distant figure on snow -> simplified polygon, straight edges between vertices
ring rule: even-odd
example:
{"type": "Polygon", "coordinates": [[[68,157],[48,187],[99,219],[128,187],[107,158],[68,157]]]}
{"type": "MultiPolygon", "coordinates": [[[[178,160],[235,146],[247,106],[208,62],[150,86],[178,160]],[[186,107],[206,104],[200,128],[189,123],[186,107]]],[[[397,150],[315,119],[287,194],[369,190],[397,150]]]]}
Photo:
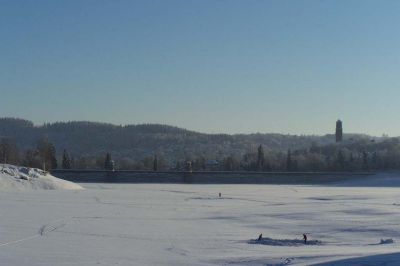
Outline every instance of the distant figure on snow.
{"type": "Polygon", "coordinates": [[[220,192],[219,194],[219,198],[221,198],[222,194],[220,192]]]}
{"type": "Polygon", "coordinates": [[[258,238],[258,241],[261,241],[262,239],[262,234],[260,234],[258,238]]]}
{"type": "Polygon", "coordinates": [[[307,244],[307,236],[308,235],[304,234],[303,235],[304,244],[307,244]]]}

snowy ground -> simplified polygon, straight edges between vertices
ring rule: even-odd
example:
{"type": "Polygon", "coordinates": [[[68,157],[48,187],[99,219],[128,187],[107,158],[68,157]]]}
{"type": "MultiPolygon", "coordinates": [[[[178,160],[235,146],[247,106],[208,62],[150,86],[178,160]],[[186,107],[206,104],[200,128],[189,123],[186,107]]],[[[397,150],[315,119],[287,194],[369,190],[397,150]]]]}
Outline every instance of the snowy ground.
{"type": "Polygon", "coordinates": [[[25,167],[6,164],[0,164],[0,190],[31,190],[44,189],[48,190],[63,189],[70,190],[83,189],[80,185],[64,180],[57,178],[46,172],[40,169],[32,168],[25,167]]]}
{"type": "Polygon", "coordinates": [[[324,265],[399,265],[400,219],[400,189],[383,187],[297,186],[253,185],[185,185],[163,184],[84,184],[85,190],[38,190],[16,191],[4,190],[0,192],[0,265],[22,266],[113,265],[308,265],[320,263],[324,265]],[[301,245],[302,233],[308,233],[312,245],[301,245]],[[265,238],[261,242],[253,241],[261,232],[265,238]],[[380,244],[381,240],[393,239],[394,243],[380,244]],[[217,197],[220,191],[223,198],[217,197]]]}

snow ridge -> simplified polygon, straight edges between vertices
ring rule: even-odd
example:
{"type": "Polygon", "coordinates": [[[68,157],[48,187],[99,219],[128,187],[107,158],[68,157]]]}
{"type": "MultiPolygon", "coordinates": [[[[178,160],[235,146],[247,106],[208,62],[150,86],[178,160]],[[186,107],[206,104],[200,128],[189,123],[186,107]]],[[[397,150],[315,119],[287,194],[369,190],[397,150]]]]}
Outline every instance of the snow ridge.
{"type": "Polygon", "coordinates": [[[40,189],[51,190],[60,189],[73,190],[82,189],[82,187],[75,183],[57,178],[46,172],[40,169],[13,165],[7,164],[0,164],[0,189],[10,189],[25,190],[40,189]]]}

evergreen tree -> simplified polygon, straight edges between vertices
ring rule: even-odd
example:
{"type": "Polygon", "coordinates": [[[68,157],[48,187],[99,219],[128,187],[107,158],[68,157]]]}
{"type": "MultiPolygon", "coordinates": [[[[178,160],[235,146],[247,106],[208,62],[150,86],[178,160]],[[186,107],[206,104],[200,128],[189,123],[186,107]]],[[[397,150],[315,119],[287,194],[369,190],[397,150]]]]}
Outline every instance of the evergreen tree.
{"type": "Polygon", "coordinates": [[[264,158],[264,153],[262,145],[259,145],[258,149],[257,160],[257,166],[258,170],[262,170],[264,166],[265,156],[264,158]]]}
{"type": "Polygon", "coordinates": [[[293,163],[291,154],[291,150],[289,149],[287,153],[286,165],[286,169],[287,171],[291,171],[293,168],[293,163]]]}
{"type": "Polygon", "coordinates": [[[153,171],[158,171],[158,160],[156,155],[154,156],[153,165],[153,171]]]}
{"type": "Polygon", "coordinates": [[[114,170],[114,167],[113,162],[111,158],[111,154],[107,152],[106,155],[104,163],[104,169],[107,170],[114,170]]]}
{"type": "Polygon", "coordinates": [[[349,159],[349,170],[354,171],[356,167],[355,163],[355,159],[354,158],[353,153],[351,153],[349,159]]]}
{"type": "Polygon", "coordinates": [[[379,164],[379,158],[377,152],[373,152],[371,160],[371,164],[373,169],[378,169],[380,165],[379,164]]]}
{"type": "Polygon", "coordinates": [[[368,170],[369,166],[368,161],[368,153],[365,151],[364,150],[362,154],[363,170],[368,170]]]}
{"type": "Polygon", "coordinates": [[[63,153],[62,162],[62,169],[71,169],[71,161],[68,154],[66,150],[64,149],[63,153]]]}
{"type": "Polygon", "coordinates": [[[53,144],[49,143],[49,158],[50,166],[50,170],[53,169],[57,169],[58,165],[58,163],[56,157],[56,152],[55,148],[53,144]]]}

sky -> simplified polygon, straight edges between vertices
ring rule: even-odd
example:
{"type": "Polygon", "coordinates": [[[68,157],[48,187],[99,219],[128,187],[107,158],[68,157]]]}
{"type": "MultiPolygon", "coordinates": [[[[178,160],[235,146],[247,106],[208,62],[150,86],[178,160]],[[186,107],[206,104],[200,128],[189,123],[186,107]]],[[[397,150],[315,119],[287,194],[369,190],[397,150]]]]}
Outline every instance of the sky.
{"type": "Polygon", "coordinates": [[[343,122],[344,132],[363,133],[379,136],[384,133],[394,136],[400,136],[400,1],[306,0],[289,1],[221,0],[144,1],[100,0],[0,0],[0,116],[25,118],[39,124],[58,121],[85,120],[107,122],[119,124],[156,123],[168,124],[208,133],[251,133],[325,134],[334,132],[335,121],[340,118],[343,122]]]}

